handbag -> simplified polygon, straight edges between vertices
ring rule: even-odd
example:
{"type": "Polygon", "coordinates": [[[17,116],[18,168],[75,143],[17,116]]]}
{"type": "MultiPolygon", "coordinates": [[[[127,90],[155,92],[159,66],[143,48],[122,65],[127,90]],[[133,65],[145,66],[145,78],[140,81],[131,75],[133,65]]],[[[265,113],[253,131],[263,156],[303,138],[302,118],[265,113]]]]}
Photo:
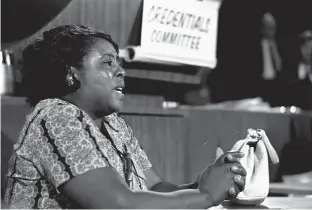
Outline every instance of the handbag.
{"type": "Polygon", "coordinates": [[[258,205],[262,203],[268,195],[269,191],[269,183],[270,185],[269,176],[269,156],[273,164],[277,164],[279,160],[278,156],[275,150],[271,144],[264,130],[258,129],[256,130],[252,129],[248,129],[248,133],[245,139],[237,141],[234,145],[231,151],[239,151],[245,154],[239,161],[245,169],[247,173],[246,177],[245,186],[244,190],[238,194],[236,198],[232,199],[231,202],[242,205],[258,205]]]}

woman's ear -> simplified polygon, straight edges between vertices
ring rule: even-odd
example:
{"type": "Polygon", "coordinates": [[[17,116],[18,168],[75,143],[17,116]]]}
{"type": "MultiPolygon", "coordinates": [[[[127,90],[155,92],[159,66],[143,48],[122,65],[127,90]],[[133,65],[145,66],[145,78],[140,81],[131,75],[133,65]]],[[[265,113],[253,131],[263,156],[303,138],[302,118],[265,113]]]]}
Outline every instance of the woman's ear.
{"type": "Polygon", "coordinates": [[[70,88],[70,91],[73,92],[74,92],[80,88],[81,84],[80,80],[81,76],[81,72],[76,68],[71,66],[68,66],[67,69],[68,70],[67,77],[67,81],[70,88]]]}
{"type": "Polygon", "coordinates": [[[80,76],[81,72],[77,69],[78,68],[71,66],[66,67],[68,68],[68,74],[72,76],[75,81],[80,81],[81,75],[80,76]]]}

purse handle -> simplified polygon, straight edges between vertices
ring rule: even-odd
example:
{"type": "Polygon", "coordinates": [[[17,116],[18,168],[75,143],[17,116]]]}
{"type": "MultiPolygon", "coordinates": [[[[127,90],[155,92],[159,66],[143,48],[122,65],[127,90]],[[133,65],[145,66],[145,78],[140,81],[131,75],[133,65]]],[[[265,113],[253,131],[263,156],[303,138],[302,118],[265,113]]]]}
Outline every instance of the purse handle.
{"type": "Polygon", "coordinates": [[[260,129],[255,130],[253,129],[248,129],[248,133],[245,141],[240,147],[237,151],[241,151],[245,145],[249,142],[256,142],[260,140],[262,140],[264,143],[266,147],[268,153],[273,164],[275,164],[279,163],[279,158],[275,150],[269,140],[264,130],[260,129]]]}

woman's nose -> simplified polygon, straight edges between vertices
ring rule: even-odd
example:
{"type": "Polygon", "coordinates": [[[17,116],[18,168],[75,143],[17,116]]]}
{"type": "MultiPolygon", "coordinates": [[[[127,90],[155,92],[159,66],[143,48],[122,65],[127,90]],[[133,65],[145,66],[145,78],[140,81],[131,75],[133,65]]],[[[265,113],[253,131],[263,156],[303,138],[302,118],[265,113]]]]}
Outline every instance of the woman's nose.
{"type": "Polygon", "coordinates": [[[120,78],[124,78],[125,76],[125,70],[123,68],[119,67],[117,71],[117,75],[116,76],[120,78]]]}

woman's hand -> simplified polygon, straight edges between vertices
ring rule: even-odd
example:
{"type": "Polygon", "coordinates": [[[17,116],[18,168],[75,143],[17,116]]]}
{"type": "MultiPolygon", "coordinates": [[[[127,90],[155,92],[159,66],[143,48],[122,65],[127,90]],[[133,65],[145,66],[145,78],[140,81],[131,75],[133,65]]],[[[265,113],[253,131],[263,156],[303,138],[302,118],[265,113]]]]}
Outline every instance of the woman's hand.
{"type": "Polygon", "coordinates": [[[214,205],[219,205],[223,201],[229,197],[236,197],[238,193],[244,189],[246,172],[245,170],[237,160],[245,155],[239,152],[228,152],[218,157],[216,161],[206,169],[203,172],[198,178],[197,183],[198,181],[198,187],[200,191],[209,193],[214,201],[214,205]]]}

